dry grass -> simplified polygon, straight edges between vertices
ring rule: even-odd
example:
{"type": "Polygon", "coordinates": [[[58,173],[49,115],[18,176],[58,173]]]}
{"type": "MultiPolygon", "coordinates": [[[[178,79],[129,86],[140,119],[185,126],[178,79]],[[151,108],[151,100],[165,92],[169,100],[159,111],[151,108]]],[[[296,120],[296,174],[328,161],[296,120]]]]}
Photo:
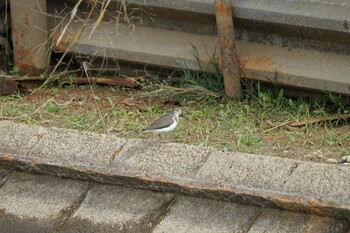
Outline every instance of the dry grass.
{"type": "MultiPolygon", "coordinates": [[[[87,27],[91,27],[88,38],[90,39],[94,34],[99,26],[104,22],[111,21],[115,24],[115,29],[117,31],[120,23],[126,24],[130,28],[134,28],[134,22],[130,20],[130,16],[127,10],[127,3],[123,0],[116,1],[116,9],[111,12],[109,8],[112,3],[112,0],[96,0],[86,1],[78,0],[73,7],[67,6],[63,10],[47,16],[59,22],[49,33],[49,39],[46,44],[49,49],[49,53],[56,52],[61,54],[60,58],[55,62],[46,75],[46,80],[38,90],[57,81],[61,76],[65,76],[69,73],[68,69],[74,60],[76,61],[80,60],[81,67],[73,71],[75,72],[95,70],[103,71],[106,66],[108,66],[108,59],[104,57],[100,68],[96,68],[91,65],[97,57],[94,55],[86,55],[76,54],[73,56],[68,56],[71,52],[73,48],[79,40],[81,36],[85,31],[87,27]]],[[[107,32],[105,34],[108,41],[112,41],[107,32]]],[[[115,58],[113,62],[117,63],[117,58],[115,58]]]]}

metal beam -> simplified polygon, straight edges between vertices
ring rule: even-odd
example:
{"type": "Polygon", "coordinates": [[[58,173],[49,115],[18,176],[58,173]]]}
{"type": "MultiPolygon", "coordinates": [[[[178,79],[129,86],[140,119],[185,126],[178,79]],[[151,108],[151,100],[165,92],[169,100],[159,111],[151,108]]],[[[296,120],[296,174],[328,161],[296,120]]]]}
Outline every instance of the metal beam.
{"type": "Polygon", "coordinates": [[[241,96],[241,83],[240,68],[237,61],[235,39],[232,12],[230,0],[215,0],[215,5],[216,17],[218,36],[218,40],[220,51],[220,64],[221,72],[223,75],[225,90],[225,94],[238,100],[240,100],[241,96]]]}
{"type": "Polygon", "coordinates": [[[40,74],[48,67],[49,61],[49,57],[48,48],[46,44],[48,41],[48,30],[47,13],[46,0],[10,0],[11,14],[12,30],[14,54],[14,60],[15,66],[19,68],[22,74],[40,74]]]}

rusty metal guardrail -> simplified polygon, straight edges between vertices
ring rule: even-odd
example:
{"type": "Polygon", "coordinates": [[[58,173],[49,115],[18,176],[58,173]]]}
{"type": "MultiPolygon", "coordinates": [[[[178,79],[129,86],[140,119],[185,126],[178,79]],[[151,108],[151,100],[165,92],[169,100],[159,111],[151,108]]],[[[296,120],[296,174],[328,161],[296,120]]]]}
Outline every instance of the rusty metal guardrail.
{"type": "MultiPolygon", "coordinates": [[[[264,0],[233,0],[232,3],[237,43],[237,57],[245,78],[315,90],[330,91],[350,96],[350,26],[350,3],[338,0],[329,1],[293,0],[272,1],[264,0]]],[[[80,53],[89,55],[100,56],[118,60],[178,69],[187,68],[194,70],[212,71],[210,64],[214,61],[219,62],[217,51],[218,43],[216,35],[215,11],[213,1],[205,0],[163,1],[151,0],[130,0],[127,7],[132,19],[138,22],[132,30],[126,25],[121,24],[117,26],[115,21],[106,18],[95,29],[93,23],[85,25],[83,30],[78,32],[83,22],[77,18],[72,21],[64,37],[55,48],[66,52],[68,47],[71,53],[80,53]],[[79,32],[79,38],[72,47],[69,46],[79,32]],[[193,54],[193,47],[198,51],[197,58],[193,54]]],[[[70,0],[63,1],[49,0],[47,4],[49,30],[55,28],[61,20],[56,14],[65,8],[69,12],[77,2],[70,0]]],[[[111,15],[119,9],[116,1],[112,1],[108,9],[111,15]]],[[[57,41],[59,30],[52,39],[57,41]]]]}

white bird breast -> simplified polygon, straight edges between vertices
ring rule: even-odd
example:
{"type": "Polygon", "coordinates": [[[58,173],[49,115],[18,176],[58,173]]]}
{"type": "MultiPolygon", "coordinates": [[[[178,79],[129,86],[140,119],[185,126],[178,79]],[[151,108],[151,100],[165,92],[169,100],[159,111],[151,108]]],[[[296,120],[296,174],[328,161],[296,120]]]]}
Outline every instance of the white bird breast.
{"type": "Polygon", "coordinates": [[[161,129],[152,130],[152,132],[157,133],[169,132],[170,131],[176,128],[176,127],[178,123],[175,119],[176,118],[171,118],[173,119],[173,123],[169,126],[165,128],[161,129]]]}

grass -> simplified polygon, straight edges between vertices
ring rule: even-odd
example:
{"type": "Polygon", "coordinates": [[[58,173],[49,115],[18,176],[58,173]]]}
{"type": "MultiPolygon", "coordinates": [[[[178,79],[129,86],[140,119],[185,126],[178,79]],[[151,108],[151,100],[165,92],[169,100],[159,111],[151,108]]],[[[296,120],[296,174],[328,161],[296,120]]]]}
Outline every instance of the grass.
{"type": "MultiPolygon", "coordinates": [[[[350,109],[342,104],[336,96],[330,95],[322,101],[295,99],[285,97],[282,89],[274,91],[264,89],[259,83],[244,83],[244,99],[240,103],[224,97],[216,97],[204,93],[182,92],[171,92],[171,87],[167,86],[167,91],[163,92],[153,88],[145,91],[137,91],[106,87],[79,87],[69,86],[65,88],[46,88],[28,96],[17,95],[8,97],[0,97],[0,117],[24,123],[92,131],[100,133],[109,133],[124,137],[138,137],[150,139],[152,135],[139,135],[138,131],[159,117],[166,113],[175,106],[163,104],[162,99],[167,98],[175,98],[181,105],[183,113],[179,127],[172,132],[163,136],[165,141],[174,141],[194,145],[212,146],[224,151],[237,151],[280,156],[302,159],[320,160],[319,156],[309,156],[314,151],[321,151],[325,158],[331,157],[339,159],[343,155],[350,154],[350,127],[343,121],[324,122],[320,124],[310,124],[303,127],[286,128],[282,127],[271,128],[287,122],[304,120],[308,121],[314,117],[322,117],[334,114],[350,113],[350,109]]],[[[197,83],[192,82],[189,86],[186,82],[178,83],[176,88],[196,87],[197,83]]],[[[211,91],[210,86],[206,86],[206,90],[211,91]]]]}

